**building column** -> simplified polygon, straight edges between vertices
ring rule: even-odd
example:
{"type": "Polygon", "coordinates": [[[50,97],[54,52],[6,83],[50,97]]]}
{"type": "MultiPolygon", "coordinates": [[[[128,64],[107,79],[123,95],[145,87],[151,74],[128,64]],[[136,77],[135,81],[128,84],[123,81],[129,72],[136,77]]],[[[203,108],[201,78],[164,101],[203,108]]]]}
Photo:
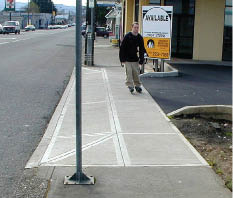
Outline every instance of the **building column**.
{"type": "Polygon", "coordinates": [[[161,0],[161,6],[164,6],[165,2],[164,4],[165,0],[161,0]]]}
{"type": "Polygon", "coordinates": [[[221,0],[196,0],[195,11],[194,37],[193,58],[195,60],[203,60],[222,61],[222,54],[224,23],[224,17],[225,1],[221,0]]]}
{"type": "Polygon", "coordinates": [[[141,34],[142,32],[142,21],[143,19],[142,16],[143,18],[142,13],[142,6],[149,6],[149,0],[140,0],[139,3],[139,29],[141,34]]]}
{"type": "Polygon", "coordinates": [[[125,34],[130,31],[131,31],[131,26],[133,22],[134,8],[134,0],[126,0],[125,3],[125,34]]]}

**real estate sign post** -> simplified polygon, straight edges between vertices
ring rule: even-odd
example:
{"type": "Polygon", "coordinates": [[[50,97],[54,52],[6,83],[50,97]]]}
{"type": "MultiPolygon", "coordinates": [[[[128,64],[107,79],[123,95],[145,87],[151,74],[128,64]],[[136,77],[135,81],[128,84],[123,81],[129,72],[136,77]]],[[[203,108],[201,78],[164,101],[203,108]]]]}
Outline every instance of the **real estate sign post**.
{"type": "Polygon", "coordinates": [[[143,18],[142,35],[144,39],[144,44],[146,51],[147,55],[146,58],[155,59],[165,59],[169,60],[171,57],[171,48],[172,26],[172,21],[173,7],[171,6],[143,6],[142,9],[143,18]]]}

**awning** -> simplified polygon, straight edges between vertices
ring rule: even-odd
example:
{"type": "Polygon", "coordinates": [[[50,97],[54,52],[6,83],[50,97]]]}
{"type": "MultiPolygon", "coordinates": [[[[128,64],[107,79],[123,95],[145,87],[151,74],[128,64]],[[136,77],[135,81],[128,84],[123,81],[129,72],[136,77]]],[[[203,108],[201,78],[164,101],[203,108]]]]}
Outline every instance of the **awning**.
{"type": "Polygon", "coordinates": [[[117,14],[118,16],[118,11],[115,9],[113,9],[104,17],[108,19],[112,19],[116,18],[117,14]]]}

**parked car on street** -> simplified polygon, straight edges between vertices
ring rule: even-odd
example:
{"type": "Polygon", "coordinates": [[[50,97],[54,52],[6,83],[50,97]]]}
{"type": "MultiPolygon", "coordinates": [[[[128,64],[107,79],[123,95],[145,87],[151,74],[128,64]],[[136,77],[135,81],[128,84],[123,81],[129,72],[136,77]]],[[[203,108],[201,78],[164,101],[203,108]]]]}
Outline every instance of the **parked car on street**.
{"type": "Polygon", "coordinates": [[[0,23],[0,34],[4,33],[3,32],[3,27],[0,23]]]}
{"type": "Polygon", "coordinates": [[[12,33],[18,34],[16,33],[20,34],[20,26],[18,21],[6,21],[3,26],[3,34],[7,34],[12,33]]]}
{"type": "Polygon", "coordinates": [[[67,29],[68,27],[68,25],[60,25],[60,27],[58,28],[63,29],[67,29]]]}
{"type": "Polygon", "coordinates": [[[109,33],[106,29],[105,27],[96,27],[96,36],[101,36],[105,38],[109,37],[109,33]]]}
{"type": "Polygon", "coordinates": [[[25,31],[35,31],[35,29],[36,29],[34,25],[28,25],[25,27],[25,31]]]}

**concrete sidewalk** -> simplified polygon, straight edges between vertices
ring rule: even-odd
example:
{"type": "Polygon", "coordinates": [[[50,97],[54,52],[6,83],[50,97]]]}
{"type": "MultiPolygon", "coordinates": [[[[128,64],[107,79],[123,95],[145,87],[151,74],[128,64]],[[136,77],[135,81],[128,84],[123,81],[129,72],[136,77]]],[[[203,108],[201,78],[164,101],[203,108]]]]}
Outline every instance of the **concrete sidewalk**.
{"type": "Polygon", "coordinates": [[[118,49],[110,46],[107,39],[97,39],[95,46],[95,67],[83,67],[82,106],[83,160],[84,172],[96,177],[96,184],[92,186],[64,186],[63,182],[66,175],[72,175],[75,170],[75,87],[74,75],[71,79],[40,144],[28,163],[27,168],[40,167],[54,167],[51,172],[51,183],[47,193],[49,198],[97,197],[102,198],[106,197],[117,198],[141,197],[176,198],[204,198],[208,197],[217,198],[227,198],[231,196],[230,191],[225,188],[223,183],[215,174],[205,161],[169,120],[144,88],[142,94],[130,94],[124,84],[125,74],[118,60],[118,49]]]}

